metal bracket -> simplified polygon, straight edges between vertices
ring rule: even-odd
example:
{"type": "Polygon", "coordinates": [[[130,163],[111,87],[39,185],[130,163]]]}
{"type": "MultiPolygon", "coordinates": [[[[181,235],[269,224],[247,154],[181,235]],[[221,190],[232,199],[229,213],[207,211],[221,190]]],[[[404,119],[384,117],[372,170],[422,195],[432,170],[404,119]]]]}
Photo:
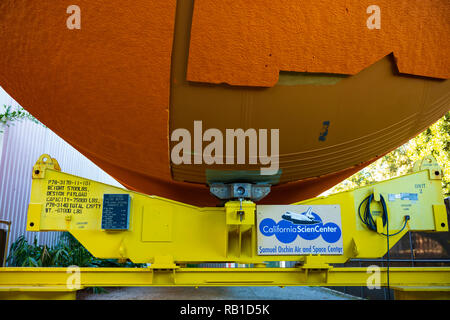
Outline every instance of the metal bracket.
{"type": "Polygon", "coordinates": [[[40,156],[38,160],[33,167],[33,178],[39,178],[43,179],[45,176],[45,170],[48,169],[55,170],[60,172],[61,170],[58,161],[47,154],[44,154],[40,156]]]}
{"type": "Polygon", "coordinates": [[[269,184],[262,184],[240,183],[232,183],[228,184],[220,183],[214,183],[210,185],[210,191],[213,195],[222,200],[243,199],[254,201],[259,201],[270,193],[271,187],[269,184]]]}
{"type": "Polygon", "coordinates": [[[429,172],[429,176],[431,180],[441,180],[442,178],[442,170],[439,165],[435,158],[431,155],[428,155],[423,158],[415,162],[413,167],[413,171],[416,172],[424,170],[428,170],[429,172]]]}

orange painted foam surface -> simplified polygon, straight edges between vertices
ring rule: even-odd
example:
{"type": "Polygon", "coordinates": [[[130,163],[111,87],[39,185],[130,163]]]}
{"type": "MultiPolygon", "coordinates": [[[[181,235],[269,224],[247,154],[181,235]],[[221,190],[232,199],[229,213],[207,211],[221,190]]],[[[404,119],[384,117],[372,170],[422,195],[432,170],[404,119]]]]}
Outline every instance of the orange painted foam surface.
{"type": "MultiPolygon", "coordinates": [[[[112,165],[144,174],[150,170],[153,177],[167,180],[171,178],[168,151],[168,111],[169,107],[171,58],[176,0],[153,1],[143,0],[133,0],[133,4],[126,4],[117,0],[102,1],[94,0],[80,0],[75,2],[81,8],[81,30],[69,30],[66,25],[68,2],[50,0],[28,1],[1,0],[0,5],[0,85],[25,108],[46,125],[83,153],[88,154],[101,167],[112,165]]],[[[112,168],[109,173],[117,177],[117,169],[112,168]]],[[[133,181],[127,183],[133,185],[133,181]]]]}
{"type": "Polygon", "coordinates": [[[195,4],[192,27],[189,58],[188,81],[211,83],[225,83],[233,85],[271,87],[277,83],[279,71],[287,71],[342,74],[354,75],[393,52],[400,72],[412,75],[446,79],[450,78],[450,0],[332,0],[260,0],[256,1],[240,0],[197,0],[195,4]],[[372,5],[377,5],[380,9],[380,29],[369,29],[366,22],[372,15],[367,13],[367,8],[372,5]]]}
{"type": "MultiPolygon", "coordinates": [[[[0,85],[17,101],[43,123],[127,187],[141,192],[199,205],[215,205],[218,201],[211,196],[206,185],[174,181],[169,156],[169,110],[171,91],[184,90],[196,93],[200,87],[186,82],[184,70],[177,89],[171,79],[174,39],[188,44],[188,37],[175,37],[175,27],[187,29],[191,24],[175,24],[176,6],[190,1],[163,0],[106,1],[94,0],[79,0],[75,3],[81,8],[81,30],[70,30],[66,27],[67,7],[73,3],[51,0],[29,1],[0,0],[0,85]]],[[[192,28],[189,54],[182,52],[184,64],[189,57],[187,80],[250,86],[272,86],[277,82],[279,70],[355,74],[392,52],[398,57],[397,65],[401,72],[439,78],[449,78],[449,0],[376,1],[382,11],[382,30],[368,30],[366,26],[366,7],[372,3],[364,0],[328,1],[317,0],[241,1],[216,1],[196,0],[192,28]]],[[[389,150],[383,150],[368,157],[322,175],[274,187],[264,203],[290,203],[315,196],[359,170],[389,150]]],[[[433,82],[433,90],[423,110],[412,110],[427,112],[423,126],[429,124],[443,112],[448,96],[445,85],[436,89],[433,82]],[[444,101],[433,107],[433,100],[444,101]]],[[[203,91],[200,96],[191,95],[207,102],[223,98],[203,91]]],[[[171,106],[172,117],[188,106],[184,100],[171,106]]],[[[402,82],[402,93],[417,86],[402,82]]],[[[370,133],[385,129],[382,120],[370,133]]],[[[342,143],[336,136],[329,138],[328,143],[342,143]]],[[[338,107],[330,105],[330,114],[337,114],[338,107]]],[[[215,115],[213,108],[207,108],[210,118],[215,115]]],[[[202,86],[201,90],[209,88],[216,93],[214,86],[202,86]]],[[[182,14],[192,15],[189,7],[182,14]]],[[[418,132],[404,132],[408,137],[418,132]]],[[[187,109],[186,115],[192,114],[192,109],[187,109]]],[[[195,106],[199,101],[188,101],[195,106]]],[[[261,126],[265,120],[254,124],[261,126]]]]}

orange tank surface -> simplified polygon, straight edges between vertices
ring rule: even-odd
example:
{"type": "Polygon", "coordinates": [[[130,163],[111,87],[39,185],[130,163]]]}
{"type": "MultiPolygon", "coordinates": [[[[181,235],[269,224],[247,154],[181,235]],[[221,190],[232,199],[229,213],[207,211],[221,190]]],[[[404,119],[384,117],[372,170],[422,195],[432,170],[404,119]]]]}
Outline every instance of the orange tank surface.
{"type": "MultiPolygon", "coordinates": [[[[219,202],[209,193],[208,182],[244,179],[275,184],[271,192],[261,203],[290,203],[318,195],[418,134],[445,114],[450,108],[450,20],[450,2],[446,0],[380,0],[375,2],[363,0],[284,0],[280,1],[208,0],[151,0],[119,1],[78,0],[80,28],[67,28],[74,14],[68,9],[73,3],[51,0],[27,1],[1,0],[0,5],[0,85],[19,103],[47,126],[127,187],[134,190],[197,205],[214,205],[219,202]],[[261,164],[174,163],[170,153],[178,142],[169,139],[178,128],[185,128],[195,137],[194,121],[202,121],[203,132],[211,127],[225,133],[227,129],[279,129],[279,174],[269,177],[259,175],[261,164]]],[[[198,151],[192,143],[189,153],[194,160],[198,151]]],[[[201,141],[202,149],[209,144],[201,141]]]]}

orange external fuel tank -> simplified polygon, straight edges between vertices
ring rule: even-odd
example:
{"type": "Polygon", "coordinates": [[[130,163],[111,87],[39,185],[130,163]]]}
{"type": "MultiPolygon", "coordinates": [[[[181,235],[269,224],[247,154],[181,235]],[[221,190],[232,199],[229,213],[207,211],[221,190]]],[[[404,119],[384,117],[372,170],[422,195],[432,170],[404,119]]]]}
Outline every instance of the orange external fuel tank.
{"type": "Polygon", "coordinates": [[[261,203],[285,204],[316,196],[412,138],[443,116],[450,108],[450,29],[450,0],[302,0],[221,0],[126,0],[31,1],[1,0],[0,7],[0,85],[29,112],[86,156],[130,189],[197,205],[214,205],[219,201],[209,193],[208,183],[222,181],[271,182],[273,190],[261,203]],[[271,176],[260,175],[261,163],[192,163],[171,161],[171,152],[180,142],[170,138],[177,129],[186,129],[193,137],[187,154],[193,159],[209,145],[202,133],[209,129],[221,131],[239,129],[278,129],[279,153],[276,162],[278,172],[271,176]],[[201,121],[200,146],[195,126],[195,121],[201,121]]]}

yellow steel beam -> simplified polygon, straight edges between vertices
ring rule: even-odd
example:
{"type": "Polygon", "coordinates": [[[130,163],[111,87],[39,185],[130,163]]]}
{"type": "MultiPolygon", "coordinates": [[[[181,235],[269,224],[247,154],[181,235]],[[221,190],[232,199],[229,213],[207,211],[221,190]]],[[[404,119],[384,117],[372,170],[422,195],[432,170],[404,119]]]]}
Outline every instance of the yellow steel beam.
{"type": "Polygon", "coordinates": [[[77,291],[82,288],[76,289],[69,289],[64,286],[16,286],[4,287],[0,286],[0,300],[75,300],[77,291]]]}
{"type": "Polygon", "coordinates": [[[432,287],[426,286],[428,287],[393,287],[395,298],[397,300],[450,300],[450,287],[439,287],[441,286],[432,287]]]}
{"type": "MultiPolygon", "coordinates": [[[[340,268],[318,269],[292,268],[184,268],[159,270],[147,268],[80,268],[78,285],[82,287],[159,286],[316,286],[366,286],[373,283],[370,278],[374,275],[365,268],[340,268]]],[[[0,288],[17,287],[57,287],[66,286],[68,282],[73,286],[73,279],[67,280],[74,274],[67,272],[67,268],[22,268],[11,267],[7,268],[0,268],[0,288]]],[[[390,286],[405,287],[450,287],[450,267],[419,267],[415,268],[391,267],[389,271],[389,280],[390,286]]],[[[378,286],[387,286],[387,268],[379,268],[378,286]]]]}

